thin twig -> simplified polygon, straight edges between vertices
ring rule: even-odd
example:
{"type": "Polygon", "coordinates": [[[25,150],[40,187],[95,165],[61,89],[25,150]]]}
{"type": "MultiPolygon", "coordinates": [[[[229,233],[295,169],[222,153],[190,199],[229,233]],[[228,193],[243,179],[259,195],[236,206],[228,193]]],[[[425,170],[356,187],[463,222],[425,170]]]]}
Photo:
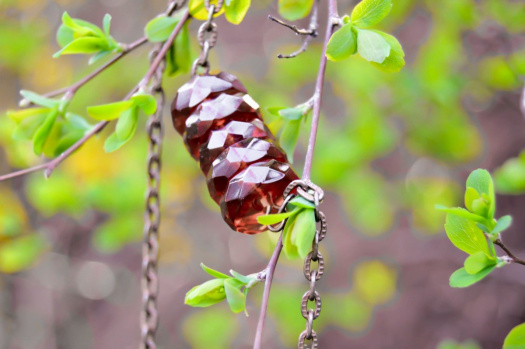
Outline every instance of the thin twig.
{"type": "MultiPolygon", "coordinates": [[[[44,164],[41,164],[27,169],[11,173],[0,177],[0,182],[4,180],[43,170],[45,170],[44,175],[48,178],[56,167],[93,136],[105,128],[109,121],[103,121],[97,124],[78,141],[56,158],[44,164]]],[[[188,9],[186,10],[181,17],[179,22],[168,39],[163,45],[157,57],[150,66],[144,77],[128,94],[123,100],[129,99],[135,92],[141,88],[143,88],[148,84],[168,50],[173,43],[176,37],[181,30],[185,23],[190,17],[188,9]]]]}
{"type": "Polygon", "coordinates": [[[319,68],[313,99],[313,113],[311,125],[311,129],[302,177],[305,180],[309,180],[310,176],[313,157],[320,114],[320,109],[323,89],[327,59],[326,55],[327,45],[332,35],[334,30],[337,25],[335,19],[338,19],[337,4],[337,0],[329,0],[328,7],[328,21],[319,68]]]}
{"type": "Polygon", "coordinates": [[[505,252],[512,261],[513,262],[519,264],[525,265],[525,261],[515,256],[507,247],[502,241],[500,238],[499,238],[494,241],[495,246],[496,245],[497,245],[505,251],[505,252]]]}
{"type": "Polygon", "coordinates": [[[282,243],[282,232],[266,269],[265,284],[262,300],[261,307],[256,333],[254,344],[254,349],[261,349],[262,337],[268,304],[272,281],[273,277],[277,264],[283,246],[282,243]]]}
{"type": "Polygon", "coordinates": [[[125,56],[128,53],[139,47],[144,44],[148,41],[146,37],[143,37],[130,44],[125,46],[124,50],[100,67],[75,83],[67,87],[57,90],[43,94],[43,96],[48,97],[54,97],[59,95],[66,94],[70,97],[77,92],[79,88],[80,88],[94,78],[125,56]]]}
{"type": "Polygon", "coordinates": [[[293,58],[306,51],[308,47],[310,42],[313,38],[319,36],[317,31],[318,27],[318,6],[319,0],[316,0],[313,6],[311,15],[310,20],[309,29],[298,29],[295,25],[291,25],[279,20],[274,17],[270,15],[269,19],[290,29],[297,34],[306,36],[301,47],[298,50],[287,55],[282,54],[278,54],[277,58],[293,58]]]}

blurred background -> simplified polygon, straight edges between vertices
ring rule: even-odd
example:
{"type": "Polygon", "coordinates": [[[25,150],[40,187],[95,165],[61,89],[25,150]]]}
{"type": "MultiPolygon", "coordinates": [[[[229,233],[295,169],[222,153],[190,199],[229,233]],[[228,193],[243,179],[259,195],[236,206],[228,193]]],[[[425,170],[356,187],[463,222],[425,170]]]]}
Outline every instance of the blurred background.
{"type": "MultiPolygon", "coordinates": [[[[525,320],[525,268],[513,264],[490,275],[486,280],[468,289],[451,289],[447,277],[460,266],[466,256],[448,241],[443,230],[444,214],[433,210],[436,203],[449,206],[462,205],[463,184],[469,172],[481,166],[495,174],[498,193],[497,216],[511,214],[515,221],[503,238],[516,255],[525,256],[525,197],[517,195],[525,192],[525,155],[518,157],[525,144],[525,123],[519,107],[525,69],[525,0],[394,0],[393,12],[377,27],[396,36],[405,49],[407,65],[400,73],[386,75],[358,57],[328,65],[319,137],[314,160],[312,180],[329,192],[322,206],[329,223],[329,233],[320,248],[326,259],[326,272],[318,287],[323,300],[322,314],[314,323],[322,348],[470,348],[499,348],[510,329],[525,320]]],[[[0,349],[60,348],[136,348],[139,340],[140,277],[143,198],[146,185],[146,137],[142,129],[123,149],[107,155],[102,147],[110,128],[62,164],[47,181],[41,173],[0,183],[0,349]]],[[[263,286],[249,292],[248,316],[231,313],[226,303],[199,310],[182,304],[187,290],[209,278],[199,267],[200,262],[226,273],[230,268],[247,275],[265,269],[275,241],[267,233],[250,237],[230,231],[207,193],[204,179],[171,126],[168,107],[163,158],[160,275],[161,282],[159,348],[250,348],[254,337],[263,286]]],[[[59,48],[54,38],[62,12],[100,25],[105,12],[113,16],[112,33],[119,42],[131,42],[142,36],[145,24],[167,6],[163,0],[0,0],[0,111],[16,108],[21,88],[43,93],[69,85],[92,70],[84,56],[51,57],[59,48]]],[[[302,40],[290,31],[267,20],[267,14],[277,15],[277,1],[254,1],[243,24],[236,26],[219,19],[219,41],[211,56],[212,69],[236,73],[265,113],[267,106],[293,106],[307,100],[313,93],[326,17],[325,1],[320,1],[321,34],[305,53],[294,59],[278,60],[275,55],[297,50],[302,40]]],[[[293,348],[306,323],[300,313],[300,299],[308,287],[300,262],[281,258],[274,281],[263,348],[293,348]]],[[[84,116],[86,106],[119,100],[138,82],[148,68],[147,48],[140,48],[79,91],[71,109],[84,116]]],[[[0,118],[0,175],[45,161],[34,156],[31,143],[11,140],[14,123],[2,112],[0,118]]],[[[301,172],[309,128],[303,127],[293,166],[301,172]]],[[[169,100],[189,75],[164,80],[169,100]]],[[[339,14],[349,13],[357,1],[339,1],[339,14]]],[[[192,23],[192,49],[198,53],[195,35],[199,23],[192,23]]]]}

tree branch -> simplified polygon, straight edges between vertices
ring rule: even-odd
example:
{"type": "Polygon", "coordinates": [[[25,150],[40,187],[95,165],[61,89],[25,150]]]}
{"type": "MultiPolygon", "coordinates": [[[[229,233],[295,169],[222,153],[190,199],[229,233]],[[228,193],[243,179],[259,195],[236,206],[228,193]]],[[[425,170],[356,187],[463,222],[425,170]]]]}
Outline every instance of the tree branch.
{"type": "MultiPolygon", "coordinates": [[[[319,68],[316,85],[315,92],[312,98],[306,103],[313,108],[312,129],[310,136],[305,166],[303,173],[303,179],[310,180],[310,175],[313,153],[317,131],[317,127],[319,120],[321,100],[327,60],[325,53],[327,45],[338,22],[337,0],[328,0],[328,15],[327,26],[322,53],[319,68]]],[[[283,247],[282,242],[282,232],[278,241],[267,268],[264,292],[261,307],[253,349],[261,349],[262,337],[273,276],[279,257],[283,247]]]]}
{"type": "Polygon", "coordinates": [[[525,265],[525,261],[515,256],[502,241],[501,238],[499,238],[494,241],[495,246],[496,245],[497,245],[504,250],[504,251],[508,256],[513,263],[515,263],[525,265]]]}
{"type": "Polygon", "coordinates": [[[316,0],[313,6],[311,15],[310,20],[309,29],[298,29],[297,26],[288,24],[270,15],[269,19],[294,31],[296,34],[305,36],[302,46],[298,50],[287,55],[280,54],[279,53],[277,57],[281,59],[284,58],[293,58],[306,51],[308,47],[310,42],[313,38],[319,36],[317,31],[318,27],[318,6],[319,0],[316,0]]]}
{"type": "Polygon", "coordinates": [[[272,281],[273,277],[282,248],[282,232],[266,269],[265,284],[258,323],[254,344],[254,349],[261,349],[262,337],[268,304],[272,281]]]}
{"type": "Polygon", "coordinates": [[[326,53],[327,45],[333,33],[338,21],[337,0],[329,0],[328,5],[328,20],[323,47],[318,74],[313,99],[313,115],[311,125],[311,129],[306,156],[302,177],[305,181],[310,179],[311,169],[313,157],[320,114],[320,109],[323,89],[327,60],[326,53]]]}
{"type": "MultiPolygon", "coordinates": [[[[42,164],[23,170],[11,173],[0,177],[0,182],[4,180],[43,170],[47,179],[56,167],[92,137],[104,129],[110,121],[103,121],[97,124],[78,141],[56,158],[46,163],[42,164]]],[[[190,17],[189,11],[186,9],[177,25],[172,32],[168,40],[164,43],[155,60],[153,61],[144,77],[128,94],[123,100],[129,99],[136,91],[147,86],[152,77],[162,61],[162,60],[173,43],[176,37],[183,27],[185,23],[190,17]]],[[[72,86],[77,89],[95,76],[91,74],[87,77],[88,79],[81,84],[79,84],[82,80],[72,86]]],[[[142,44],[141,39],[134,43],[139,47],[142,44]]],[[[113,60],[112,64],[117,60],[113,60]]],[[[119,59],[123,56],[121,55],[119,59]]]]}

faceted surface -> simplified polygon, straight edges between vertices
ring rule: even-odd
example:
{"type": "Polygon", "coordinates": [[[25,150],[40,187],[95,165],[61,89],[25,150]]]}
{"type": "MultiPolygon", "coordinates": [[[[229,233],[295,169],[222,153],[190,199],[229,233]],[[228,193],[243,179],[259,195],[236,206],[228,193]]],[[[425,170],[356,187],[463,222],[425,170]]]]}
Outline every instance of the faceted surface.
{"type": "Polygon", "coordinates": [[[193,114],[189,116],[186,122],[186,130],[183,136],[185,144],[193,157],[199,159],[200,146],[206,142],[210,135],[211,131],[222,128],[231,121],[237,121],[250,122],[256,119],[261,120],[260,114],[248,104],[244,100],[242,97],[225,94],[221,94],[217,98],[206,101],[200,104],[193,114]]]}
{"type": "Polygon", "coordinates": [[[245,88],[234,75],[222,72],[217,75],[206,75],[194,77],[180,88],[174,99],[171,107],[173,124],[176,130],[181,134],[185,131],[185,120],[191,115],[199,104],[206,99],[213,99],[220,93],[232,94],[243,93],[247,93],[245,88]]]}
{"type": "Polygon", "coordinates": [[[213,163],[207,177],[208,188],[212,198],[218,203],[224,195],[228,187],[228,183],[233,176],[253,163],[259,163],[264,161],[275,160],[282,162],[287,162],[287,158],[283,151],[270,142],[255,138],[251,138],[239,142],[232,145],[222,152],[218,158],[213,163]]]}
{"type": "Polygon", "coordinates": [[[298,178],[291,168],[289,164],[280,162],[273,160],[269,161],[253,164],[237,174],[230,181],[227,191],[220,203],[223,217],[227,224],[235,230],[242,233],[249,234],[255,234],[263,231],[266,229],[257,223],[257,217],[266,213],[268,207],[272,208],[280,205],[283,201],[282,193],[290,182],[298,178]]]}
{"type": "Polygon", "coordinates": [[[255,119],[250,122],[232,121],[222,128],[211,132],[209,140],[201,146],[199,155],[200,167],[206,176],[214,160],[229,146],[245,139],[251,138],[272,139],[274,138],[260,119],[255,119]]]}

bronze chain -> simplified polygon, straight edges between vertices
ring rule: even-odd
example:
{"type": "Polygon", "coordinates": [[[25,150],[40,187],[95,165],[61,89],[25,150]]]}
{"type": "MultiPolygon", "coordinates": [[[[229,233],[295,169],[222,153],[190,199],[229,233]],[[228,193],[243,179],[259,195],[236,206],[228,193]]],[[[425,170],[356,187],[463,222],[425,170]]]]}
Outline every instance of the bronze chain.
{"type": "MultiPolygon", "coordinates": [[[[285,212],[287,203],[297,195],[292,193],[295,188],[298,195],[309,201],[313,202],[315,206],[315,218],[319,227],[316,231],[312,245],[312,250],[305,259],[303,270],[305,277],[310,283],[310,289],[303,295],[301,305],[301,313],[306,320],[306,328],[299,336],[298,345],[298,349],[303,349],[307,348],[318,349],[318,339],[317,334],[313,328],[313,321],[320,315],[321,309],[321,298],[319,293],[316,289],[316,284],[324,274],[324,259],[322,255],[319,251],[319,243],[325,238],[327,231],[327,223],[326,216],[319,209],[320,202],[324,197],[324,191],[318,186],[308,180],[295,180],[288,185],[283,194],[285,200],[278,213],[285,212]],[[312,270],[312,262],[317,262],[317,268],[312,270]],[[314,302],[313,308],[309,308],[309,302],[314,302]]],[[[275,226],[267,226],[270,231],[278,232],[282,230],[286,222],[286,220],[275,226]]]]}
{"type": "Polygon", "coordinates": [[[218,37],[217,24],[213,20],[213,16],[221,10],[224,0],[218,0],[216,5],[214,4],[210,4],[210,0],[205,0],[204,4],[206,9],[208,10],[208,18],[199,28],[197,36],[198,42],[201,48],[200,56],[194,61],[192,68],[192,75],[196,75],[199,67],[203,69],[205,74],[209,73],[210,65],[208,59],[210,50],[215,46],[218,37]]]}
{"type": "MultiPolygon", "coordinates": [[[[148,186],[146,194],[146,206],[144,222],[142,273],[141,343],[140,349],[156,349],[155,335],[158,325],[158,317],[157,300],[159,285],[157,271],[157,263],[159,246],[158,235],[160,220],[160,206],[159,193],[162,139],[163,134],[162,123],[162,118],[165,96],[162,87],[162,77],[165,67],[164,59],[155,72],[150,87],[150,92],[157,100],[157,110],[148,120],[146,128],[149,141],[149,151],[147,161],[148,186]]],[[[154,60],[160,49],[161,43],[150,52],[150,62],[154,60]]]]}

